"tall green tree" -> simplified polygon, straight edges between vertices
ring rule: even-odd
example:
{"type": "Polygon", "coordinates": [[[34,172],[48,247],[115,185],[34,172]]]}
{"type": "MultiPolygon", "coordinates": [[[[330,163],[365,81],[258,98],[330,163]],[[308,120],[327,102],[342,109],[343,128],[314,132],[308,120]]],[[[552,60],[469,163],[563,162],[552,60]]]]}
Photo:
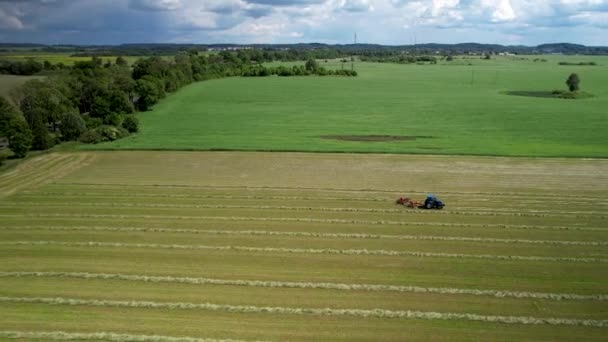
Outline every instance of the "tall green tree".
{"type": "Polygon", "coordinates": [[[0,137],[8,138],[9,147],[17,157],[21,158],[26,156],[32,145],[32,135],[30,129],[18,109],[12,105],[4,98],[0,96],[0,137]]]}
{"type": "Polygon", "coordinates": [[[571,92],[578,91],[580,88],[580,79],[578,75],[579,74],[573,73],[572,72],[566,81],[566,83],[568,87],[571,92]]]}

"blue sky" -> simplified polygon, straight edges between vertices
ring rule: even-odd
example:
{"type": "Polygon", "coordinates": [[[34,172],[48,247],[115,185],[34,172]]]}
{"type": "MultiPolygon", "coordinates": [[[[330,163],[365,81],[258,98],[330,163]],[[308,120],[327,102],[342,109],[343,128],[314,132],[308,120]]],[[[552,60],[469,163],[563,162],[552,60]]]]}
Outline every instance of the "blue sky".
{"type": "Polygon", "coordinates": [[[591,45],[608,45],[608,0],[337,0],[0,0],[0,42],[28,42],[54,44],[184,43],[297,43],[302,42],[351,43],[355,31],[359,42],[397,45],[419,43],[450,43],[469,42],[534,45],[555,42],[567,42],[591,45]]]}

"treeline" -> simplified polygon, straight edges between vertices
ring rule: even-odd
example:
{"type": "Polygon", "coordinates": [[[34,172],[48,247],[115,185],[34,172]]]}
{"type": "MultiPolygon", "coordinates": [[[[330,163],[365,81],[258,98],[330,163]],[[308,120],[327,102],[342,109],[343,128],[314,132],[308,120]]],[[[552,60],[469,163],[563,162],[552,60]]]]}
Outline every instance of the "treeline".
{"type": "Polygon", "coordinates": [[[331,70],[326,69],[320,66],[315,62],[311,64],[312,59],[307,62],[306,66],[295,66],[289,67],[285,66],[267,67],[261,65],[257,65],[244,70],[241,76],[250,77],[281,76],[285,77],[288,76],[306,76],[310,75],[325,76],[357,76],[357,72],[354,70],[343,69],[331,70]]]}
{"type": "Polygon", "coordinates": [[[563,61],[558,63],[559,65],[572,66],[596,66],[597,64],[597,63],[592,61],[590,62],[563,62],[563,61]]]}
{"type": "Polygon", "coordinates": [[[67,67],[62,63],[53,64],[48,61],[39,62],[31,58],[28,58],[23,61],[9,60],[0,60],[0,74],[6,74],[22,76],[30,76],[35,75],[43,71],[49,71],[62,70],[67,67]]]}
{"type": "Polygon", "coordinates": [[[167,95],[193,82],[233,76],[278,76],[325,75],[356,76],[356,72],[349,70],[325,70],[312,58],[304,66],[284,67],[265,67],[255,63],[248,57],[236,52],[223,52],[218,54],[200,55],[194,50],[171,58],[151,57],[137,60],[131,68],[123,57],[117,57],[114,63],[104,62],[96,56],[89,61],[79,61],[72,66],[44,80],[30,80],[13,93],[11,97],[16,107],[0,97],[0,137],[8,139],[9,147],[17,157],[24,157],[30,149],[45,150],[62,141],[80,141],[86,143],[96,143],[116,140],[138,131],[138,121],[133,114],[139,111],[146,111],[167,95]]]}
{"type": "Polygon", "coordinates": [[[361,61],[369,62],[390,63],[409,64],[420,63],[424,63],[437,64],[438,58],[434,56],[425,56],[427,55],[420,56],[408,55],[402,54],[394,55],[390,55],[380,56],[367,56],[363,55],[359,57],[361,61]]]}

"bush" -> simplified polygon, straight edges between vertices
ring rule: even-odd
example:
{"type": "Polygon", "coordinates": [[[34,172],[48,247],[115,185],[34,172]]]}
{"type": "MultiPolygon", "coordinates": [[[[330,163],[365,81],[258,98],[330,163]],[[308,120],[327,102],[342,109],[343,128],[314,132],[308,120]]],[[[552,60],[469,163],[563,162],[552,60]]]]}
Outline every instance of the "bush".
{"type": "Polygon", "coordinates": [[[139,123],[138,119],[135,117],[131,115],[132,116],[126,116],[123,121],[122,123],[122,127],[128,131],[130,133],[134,133],[138,131],[139,123]]]}
{"type": "Polygon", "coordinates": [[[104,139],[104,141],[112,141],[123,138],[129,135],[128,131],[121,127],[107,126],[100,126],[100,127],[96,129],[99,133],[104,139]]]}
{"type": "Polygon", "coordinates": [[[66,141],[70,141],[77,140],[86,130],[86,126],[85,122],[79,114],[73,112],[64,114],[61,120],[60,129],[62,136],[62,140],[66,141]]]}
{"type": "Polygon", "coordinates": [[[9,147],[17,158],[21,158],[25,157],[32,146],[32,133],[28,130],[23,130],[15,133],[11,139],[9,147]]]}
{"type": "Polygon", "coordinates": [[[96,118],[88,116],[84,116],[84,120],[86,125],[86,128],[90,129],[94,129],[102,125],[103,124],[103,120],[100,118],[96,118]]]}
{"type": "Polygon", "coordinates": [[[122,120],[123,120],[121,115],[114,112],[106,116],[103,120],[103,124],[117,127],[121,126],[122,120]]]}
{"type": "Polygon", "coordinates": [[[128,131],[121,127],[107,126],[105,125],[88,131],[84,133],[80,136],[79,141],[90,144],[94,144],[104,142],[108,142],[123,138],[129,135],[128,131]]]}

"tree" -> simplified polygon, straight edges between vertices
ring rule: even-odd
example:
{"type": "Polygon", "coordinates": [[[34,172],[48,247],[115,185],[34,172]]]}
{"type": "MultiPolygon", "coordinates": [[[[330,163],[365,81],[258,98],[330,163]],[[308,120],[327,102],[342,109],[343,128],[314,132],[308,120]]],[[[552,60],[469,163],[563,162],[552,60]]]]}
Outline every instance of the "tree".
{"type": "Polygon", "coordinates": [[[573,92],[577,91],[580,89],[579,84],[580,84],[580,80],[579,76],[575,73],[571,73],[566,82],[570,91],[573,92]]]}
{"type": "Polygon", "coordinates": [[[43,121],[41,116],[35,116],[34,118],[33,125],[31,125],[31,130],[33,138],[32,141],[32,149],[37,150],[45,150],[51,148],[54,144],[54,142],[50,135],[49,135],[47,126],[43,121]]]}
{"type": "Polygon", "coordinates": [[[17,158],[21,158],[25,157],[32,146],[32,135],[26,123],[22,121],[17,121],[15,126],[13,128],[15,133],[9,138],[9,147],[17,158]]]}
{"type": "Polygon", "coordinates": [[[0,137],[4,137],[8,139],[9,143],[9,148],[12,150],[16,157],[20,158],[25,157],[31,147],[32,137],[30,130],[21,113],[6,100],[2,97],[0,97],[0,137]]]}
{"type": "Polygon", "coordinates": [[[128,66],[128,63],[126,59],[121,56],[120,56],[116,58],[115,63],[118,66],[125,67],[123,66],[128,66]]]}
{"type": "Polygon", "coordinates": [[[314,73],[315,72],[316,72],[319,66],[318,65],[317,61],[315,59],[309,58],[311,59],[308,59],[305,65],[306,70],[314,73]]]}
{"type": "Polygon", "coordinates": [[[82,133],[86,132],[86,126],[85,122],[79,113],[73,112],[68,113],[64,114],[61,120],[60,130],[62,135],[62,140],[67,141],[74,141],[78,139],[82,133]]]}
{"type": "Polygon", "coordinates": [[[142,111],[146,111],[160,99],[160,94],[159,87],[151,77],[145,76],[145,77],[137,80],[135,88],[135,92],[140,96],[137,102],[138,109],[142,111]]]}
{"type": "Polygon", "coordinates": [[[126,129],[130,133],[134,133],[138,131],[139,122],[138,121],[134,116],[130,115],[125,117],[123,122],[122,123],[122,127],[126,129]]]}

